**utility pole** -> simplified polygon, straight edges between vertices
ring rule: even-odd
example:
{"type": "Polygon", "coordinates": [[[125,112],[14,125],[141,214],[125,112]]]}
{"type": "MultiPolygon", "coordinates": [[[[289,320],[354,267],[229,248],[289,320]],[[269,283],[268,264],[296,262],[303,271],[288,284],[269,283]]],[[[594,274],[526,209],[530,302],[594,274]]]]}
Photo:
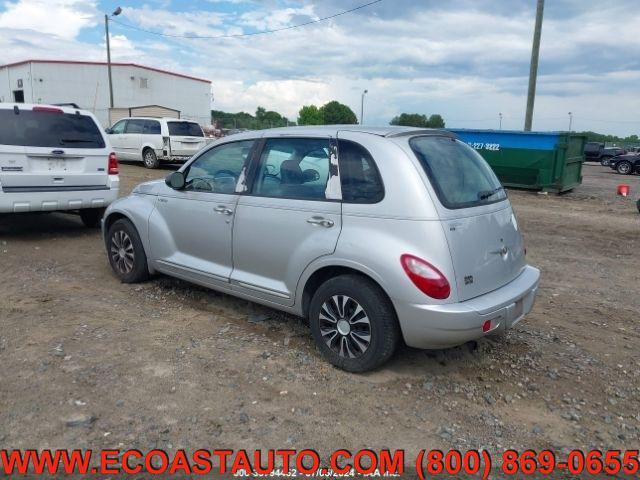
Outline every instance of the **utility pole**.
{"type": "Polygon", "coordinates": [[[502,130],[502,124],[503,114],[501,113],[499,113],[499,130],[502,130]]]}
{"type": "Polygon", "coordinates": [[[573,116],[572,112],[568,112],[569,118],[569,132],[573,131],[572,130],[572,120],[573,116]]]}
{"type": "Polygon", "coordinates": [[[535,98],[537,74],[539,57],[540,44],[544,5],[544,0],[537,0],[536,18],[534,32],[530,68],[528,91],[524,131],[531,131],[535,98]]]}
{"type": "MultiPolygon", "coordinates": [[[[106,41],[107,55],[108,77],[110,100],[110,108],[114,108],[114,99],[112,77],[111,59],[110,46],[109,23],[109,17],[106,13],[104,16],[105,22],[105,29],[106,41]]],[[[115,16],[119,15],[122,11],[121,7],[117,7],[115,11],[111,15],[115,16]]]]}
{"type": "Polygon", "coordinates": [[[364,119],[364,102],[365,96],[368,92],[369,91],[365,89],[362,94],[361,101],[361,108],[360,125],[363,125],[364,119]]]}

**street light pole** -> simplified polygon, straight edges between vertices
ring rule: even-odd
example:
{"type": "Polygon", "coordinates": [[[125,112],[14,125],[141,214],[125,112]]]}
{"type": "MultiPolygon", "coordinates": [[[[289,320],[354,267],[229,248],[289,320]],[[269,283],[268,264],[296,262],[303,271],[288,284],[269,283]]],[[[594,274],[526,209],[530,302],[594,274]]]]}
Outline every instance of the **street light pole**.
{"type": "Polygon", "coordinates": [[[362,94],[361,99],[361,108],[360,125],[363,125],[364,119],[364,102],[365,96],[368,92],[369,91],[365,89],[362,94]]]}
{"type": "Polygon", "coordinates": [[[568,112],[569,118],[569,132],[573,131],[572,130],[572,119],[573,115],[572,112],[568,112]]]}
{"type": "MultiPolygon", "coordinates": [[[[114,99],[112,78],[111,57],[110,46],[109,23],[109,17],[106,13],[104,16],[105,22],[105,29],[106,41],[107,55],[108,77],[110,100],[110,108],[114,108],[114,99]]],[[[122,11],[121,7],[117,7],[115,11],[111,15],[115,16],[119,15],[122,11]]]]}
{"type": "Polygon", "coordinates": [[[502,130],[502,124],[503,114],[501,113],[499,113],[499,130],[502,130]]]}
{"type": "Polygon", "coordinates": [[[544,0],[538,0],[537,2],[536,17],[531,58],[529,80],[524,131],[531,131],[535,97],[540,44],[544,5],[544,0]]]}

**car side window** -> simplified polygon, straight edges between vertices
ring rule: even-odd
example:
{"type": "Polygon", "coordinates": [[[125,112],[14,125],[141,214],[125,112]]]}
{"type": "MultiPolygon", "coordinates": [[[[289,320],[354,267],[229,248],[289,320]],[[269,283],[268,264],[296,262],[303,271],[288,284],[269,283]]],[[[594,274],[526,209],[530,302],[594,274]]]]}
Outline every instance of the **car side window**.
{"type": "Polygon", "coordinates": [[[382,200],[384,193],[383,183],[374,161],[370,153],[362,146],[352,141],[338,140],[338,146],[339,168],[341,181],[342,195],[343,202],[348,203],[376,203],[382,200]]]}
{"type": "Polygon", "coordinates": [[[113,134],[123,134],[126,126],[127,120],[122,120],[118,122],[111,128],[112,135],[113,134]]]}
{"type": "Polygon", "coordinates": [[[143,133],[145,121],[143,120],[129,120],[126,126],[125,133],[130,134],[138,134],[143,133]]]}
{"type": "Polygon", "coordinates": [[[313,138],[276,138],[266,140],[261,156],[257,174],[254,183],[253,194],[260,196],[308,200],[327,200],[325,195],[330,169],[330,140],[313,138]]]}
{"type": "Polygon", "coordinates": [[[154,120],[145,120],[144,123],[144,128],[143,133],[146,134],[157,134],[157,135],[161,134],[161,127],[159,122],[154,120]]]}
{"type": "Polygon", "coordinates": [[[190,191],[229,194],[235,194],[236,185],[254,144],[253,140],[229,143],[215,147],[205,152],[196,159],[188,168],[185,179],[185,190],[190,191]]]}

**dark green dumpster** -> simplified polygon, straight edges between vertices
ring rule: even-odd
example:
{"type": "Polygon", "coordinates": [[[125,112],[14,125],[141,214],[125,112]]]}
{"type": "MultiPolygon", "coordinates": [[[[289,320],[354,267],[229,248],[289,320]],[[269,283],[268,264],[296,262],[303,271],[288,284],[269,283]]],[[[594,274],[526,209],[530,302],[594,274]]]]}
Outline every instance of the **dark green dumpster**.
{"type": "Polygon", "coordinates": [[[531,189],[559,193],[570,190],[582,183],[582,171],[583,153],[586,136],[567,132],[531,132],[463,129],[448,129],[479,152],[491,166],[504,186],[531,189]]]}

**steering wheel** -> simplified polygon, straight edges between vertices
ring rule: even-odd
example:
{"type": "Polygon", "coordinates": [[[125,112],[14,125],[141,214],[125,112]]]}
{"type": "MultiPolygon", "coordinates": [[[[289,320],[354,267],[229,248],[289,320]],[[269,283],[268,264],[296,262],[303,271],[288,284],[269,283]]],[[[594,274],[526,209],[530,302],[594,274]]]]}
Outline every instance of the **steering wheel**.
{"type": "Polygon", "coordinates": [[[224,169],[216,171],[213,175],[213,177],[214,181],[219,179],[219,177],[232,177],[236,183],[239,177],[235,172],[225,169],[224,169]]]}

